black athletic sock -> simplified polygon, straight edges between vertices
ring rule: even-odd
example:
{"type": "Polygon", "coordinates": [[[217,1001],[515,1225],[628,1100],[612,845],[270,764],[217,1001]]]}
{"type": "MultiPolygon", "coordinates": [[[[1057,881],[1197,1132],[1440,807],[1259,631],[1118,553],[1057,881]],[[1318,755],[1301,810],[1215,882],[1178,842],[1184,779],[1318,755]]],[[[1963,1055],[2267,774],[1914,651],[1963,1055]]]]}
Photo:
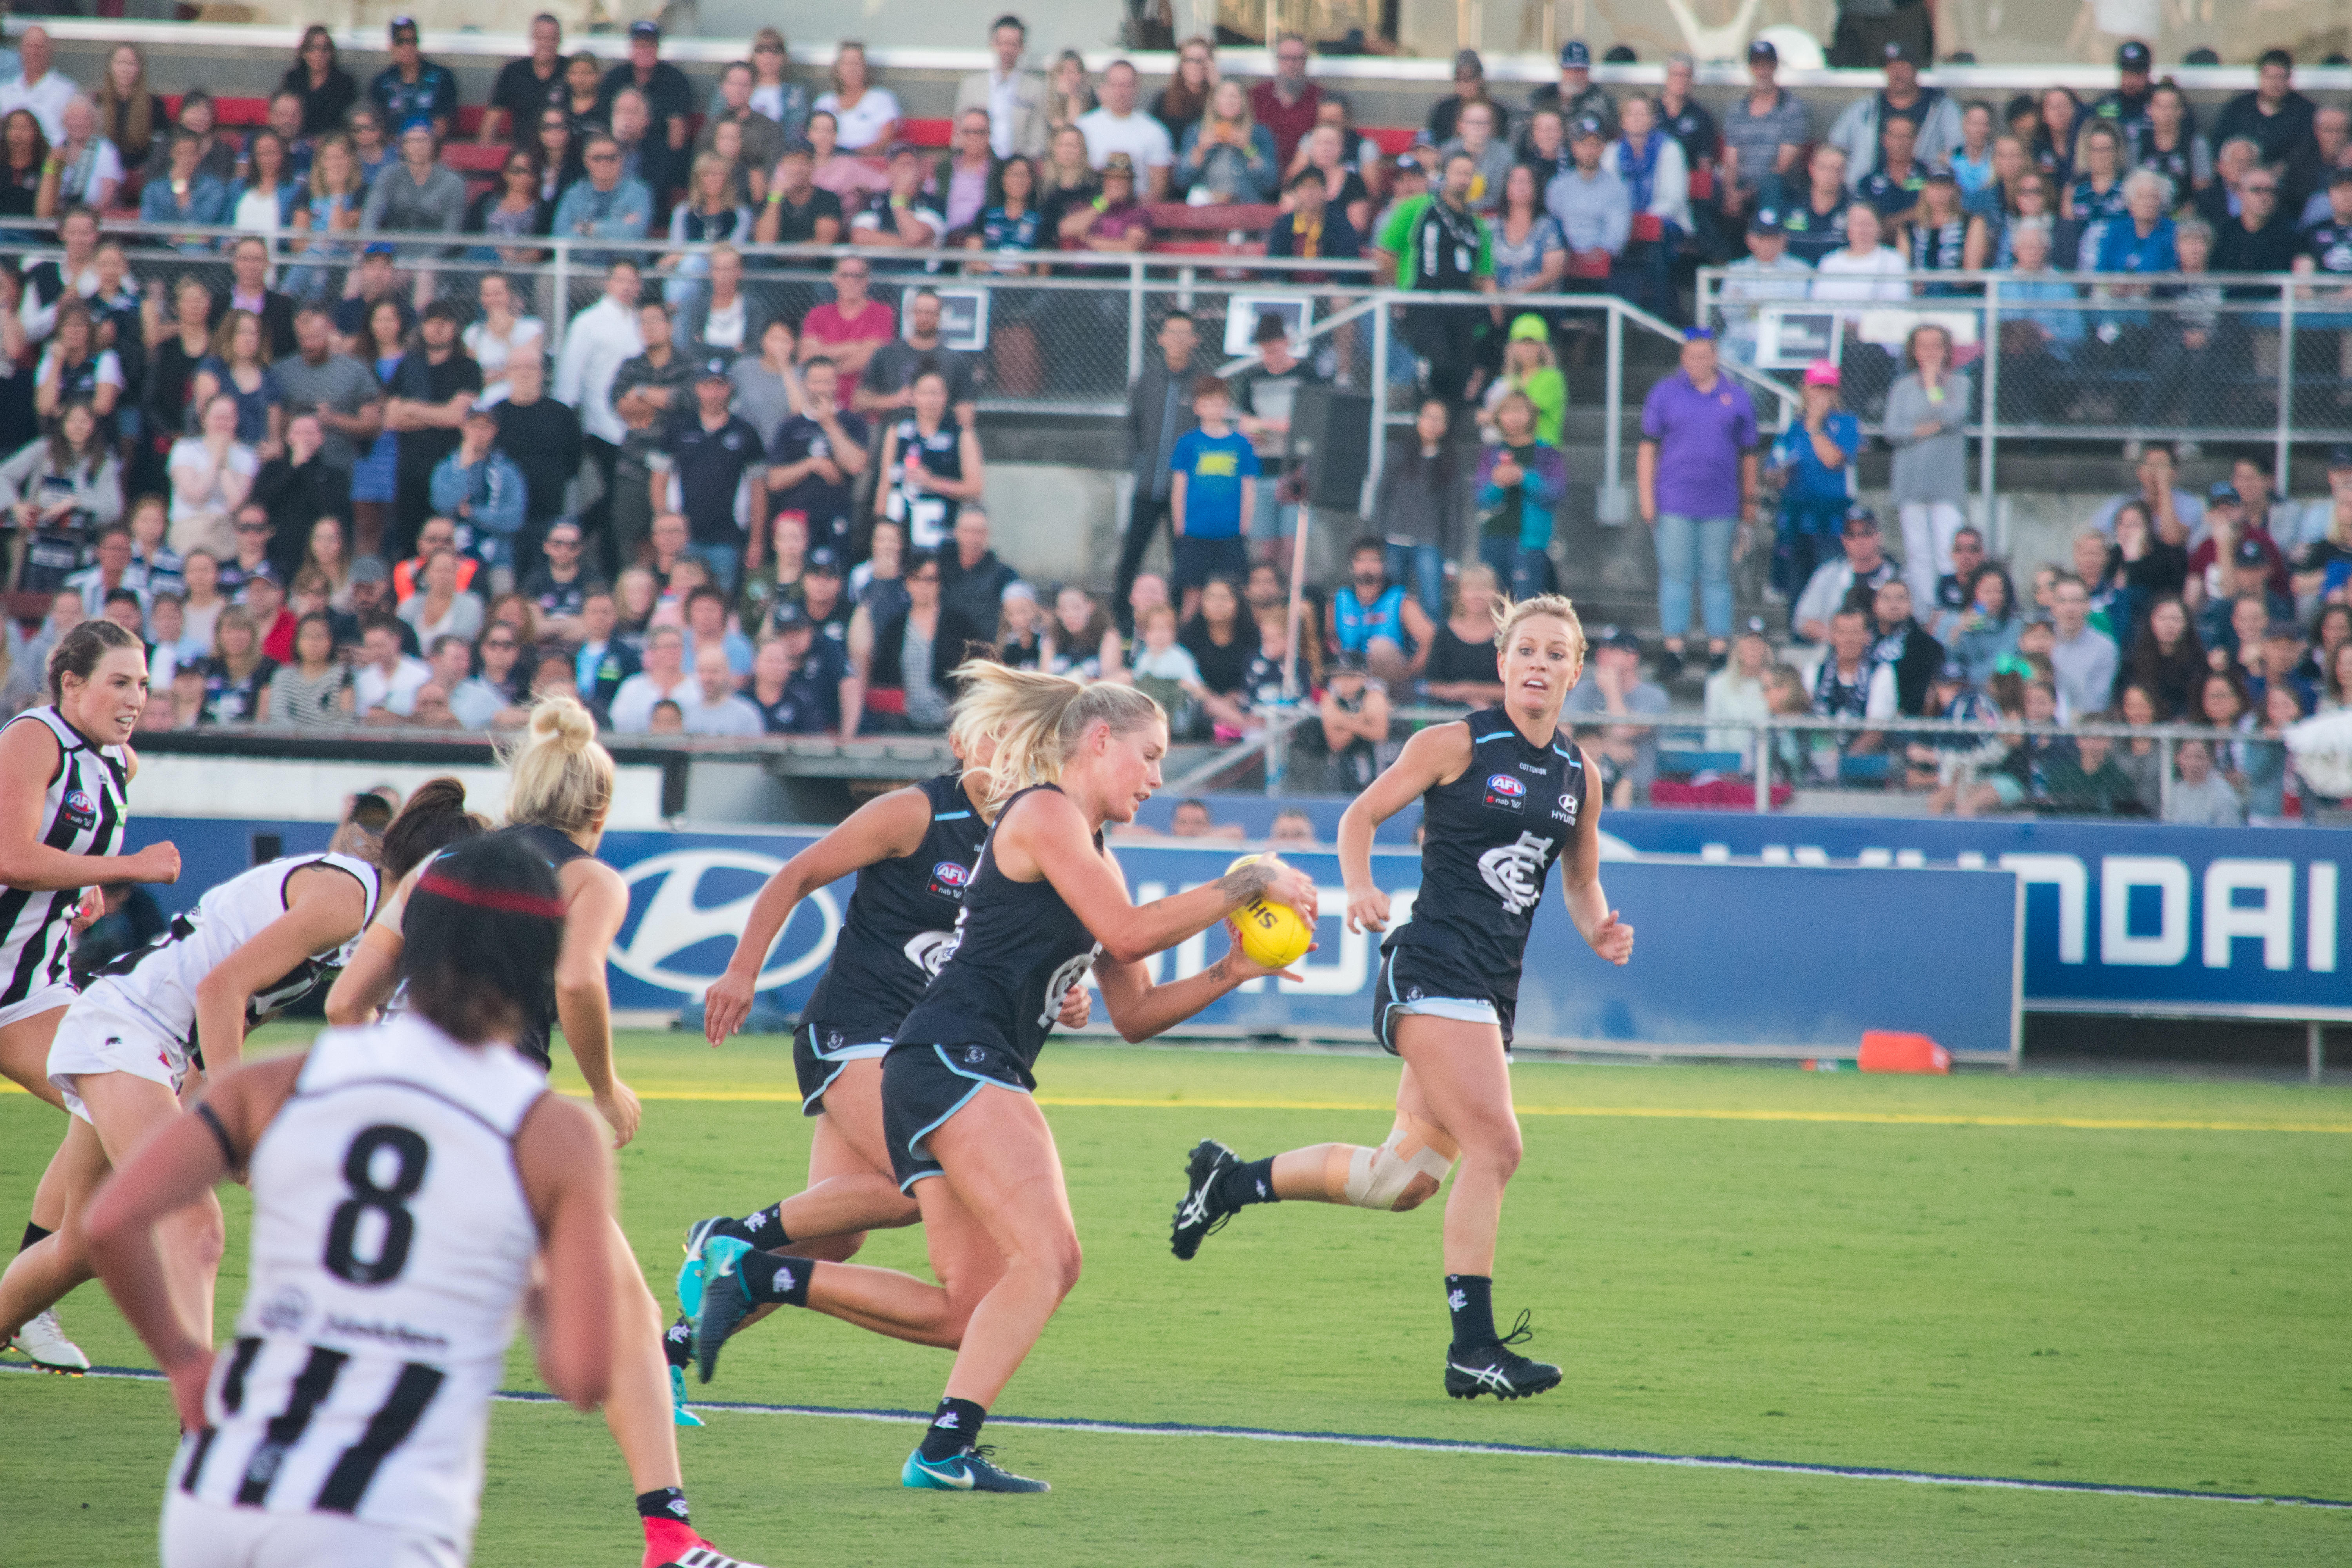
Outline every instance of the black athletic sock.
{"type": "Polygon", "coordinates": [[[1227,1169],[1217,1177],[1213,1187],[1213,1200],[1220,1209],[1233,1211],[1251,1205],[1281,1201],[1274,1189],[1272,1172],[1273,1156],[1262,1160],[1239,1163],[1227,1169]]]}
{"type": "Polygon", "coordinates": [[[682,1488],[660,1488],[636,1496],[635,1501],[639,1517],[644,1520],[669,1521],[681,1524],[690,1524],[688,1500],[682,1488]]]}
{"type": "Polygon", "coordinates": [[[811,1260],[757,1252],[745,1255],[736,1266],[743,1279],[748,1299],[754,1303],[772,1302],[796,1307],[805,1307],[814,1268],[811,1260]]]}
{"type": "Polygon", "coordinates": [[[781,1221],[781,1202],[740,1218],[721,1218],[712,1225],[709,1233],[710,1238],[724,1237],[735,1239],[763,1249],[781,1247],[789,1244],[791,1238],[786,1235],[781,1221]]]}
{"type": "Polygon", "coordinates": [[[693,1363],[693,1328],[689,1321],[682,1316],[666,1330],[663,1339],[663,1348],[666,1360],[670,1366],[682,1369],[693,1363]]]}
{"type": "Polygon", "coordinates": [[[26,1226],[19,1249],[21,1253],[54,1233],[48,1229],[28,1221],[26,1226]]]}
{"type": "Polygon", "coordinates": [[[1465,1350],[1495,1344],[1499,1339],[1495,1328],[1491,1302],[1492,1277],[1467,1275],[1449,1275],[1444,1278],[1453,1328],[1453,1348],[1465,1350]]]}
{"type": "Polygon", "coordinates": [[[950,1397],[942,1399],[919,1448],[923,1458],[933,1463],[950,1458],[975,1443],[987,1412],[980,1405],[969,1401],[950,1397]]]}

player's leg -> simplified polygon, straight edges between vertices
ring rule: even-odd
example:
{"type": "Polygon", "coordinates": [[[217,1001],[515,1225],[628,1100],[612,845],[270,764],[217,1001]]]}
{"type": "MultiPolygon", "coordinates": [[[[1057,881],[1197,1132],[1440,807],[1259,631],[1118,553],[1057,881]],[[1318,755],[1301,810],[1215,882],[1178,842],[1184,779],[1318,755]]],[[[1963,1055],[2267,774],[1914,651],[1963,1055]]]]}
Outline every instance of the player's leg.
{"type": "Polygon", "coordinates": [[[1220,1142],[1204,1139],[1190,1154],[1186,1195],[1178,1203],[1171,1245],[1180,1259],[1192,1257],[1203,1240],[1242,1208],[1256,1204],[1287,1201],[1318,1202],[1399,1213],[1415,1209],[1439,1190],[1460,1152],[1453,1138],[1427,1117],[1409,1064],[1401,1078],[1395,1119],[1387,1139],[1378,1148],[1333,1142],[1310,1146],[1245,1163],[1220,1142]]]}
{"type": "Polygon", "coordinates": [[[1521,1160],[1523,1144],[1511,1101],[1508,1064],[1499,1025],[1428,1016],[1410,1016],[1396,1020],[1395,1040],[1412,1072],[1401,1093],[1400,1110],[1434,1125],[1459,1146],[1462,1160],[1446,1204],[1444,1221],[1444,1284],[1453,1332],[1444,1372],[1447,1393],[1454,1397],[1475,1397],[1482,1392],[1514,1399],[1556,1387],[1561,1377],[1558,1367],[1528,1360],[1508,1348],[1525,1336],[1525,1316],[1507,1338],[1496,1330],[1492,1305],[1493,1267],[1504,1194],[1521,1160]]]}
{"type": "MultiPolygon", "coordinates": [[[[0,1073],[50,1104],[62,1108],[61,1093],[47,1079],[47,1065],[49,1049],[66,1008],[55,1005],[0,1026],[0,1073]]],[[[53,1311],[46,1307],[12,1330],[0,1324],[0,1346],[12,1344],[45,1369],[69,1372],[87,1371],[89,1360],[65,1334],[53,1311]]],[[[54,1235],[64,1224],[69,1183],[63,1141],[37,1184],[17,1252],[23,1253],[54,1235]]]]}
{"type": "Polygon", "coordinates": [[[826,1083],[812,1141],[808,1183],[803,1190],[741,1219],[723,1216],[697,1222],[687,1238],[689,1268],[709,1238],[729,1236],[761,1249],[811,1259],[844,1261],[856,1253],[869,1229],[899,1227],[917,1222],[916,1201],[900,1191],[891,1173],[881,1112],[882,1059],[878,1058],[851,1059],[826,1083]]]}
{"type": "Polygon", "coordinates": [[[706,1288],[707,1309],[697,1319],[697,1342],[710,1345],[714,1364],[717,1347],[751,1322],[782,1305],[806,1308],[887,1336],[939,1348],[959,1349],[973,1310],[1004,1273],[1005,1257],[945,1183],[935,1177],[916,1182],[913,1190],[920,1208],[934,1284],[898,1270],[740,1250],[725,1240],[709,1245],[713,1280],[706,1288]]]}
{"type": "Polygon", "coordinates": [[[1027,1095],[1010,1090],[982,1091],[926,1138],[945,1175],[918,1184],[928,1226],[953,1234],[976,1220],[1003,1259],[1003,1270],[972,1310],[945,1392],[921,1445],[902,1469],[902,1484],[919,1488],[1025,1491],[1046,1489],[1045,1484],[1005,1473],[976,1451],[976,1439],[986,1415],[1079,1276],[1082,1258],[1056,1150],[1042,1111],[1027,1095]],[[938,1199],[921,1190],[943,1184],[950,1189],[938,1199]]]}
{"type": "MultiPolygon", "coordinates": [[[[217,1199],[208,1191],[203,1200],[157,1222],[156,1239],[176,1307],[190,1335],[207,1347],[213,1342],[215,1280],[225,1247],[225,1222],[217,1199]]],[[[184,1113],[171,1087],[131,1071],[79,1073],[73,1085],[111,1167],[120,1169],[151,1135],[184,1113]]],[[[89,1194],[85,1190],[69,1197],[65,1233],[75,1235],[74,1251],[83,1250],[78,1229],[89,1194]]]]}
{"type": "Polygon", "coordinates": [[[89,1121],[68,1116],[66,1137],[49,1164],[60,1186],[57,1229],[23,1247],[0,1276],[0,1333],[39,1364],[63,1371],[86,1370],[89,1362],[34,1354],[37,1345],[18,1342],[24,1330],[46,1314],[54,1303],[91,1277],[79,1226],[68,1222],[110,1170],[101,1142],[89,1121]]]}
{"type": "Polygon", "coordinates": [[[691,1526],[677,1445],[669,1369],[664,1354],[660,1310],[616,1219],[611,1232],[610,1265],[615,1320],[608,1387],[604,1408],[606,1422],[626,1466],[646,1542],[643,1568],[666,1568],[698,1548],[710,1552],[713,1568],[724,1560],[691,1526]]]}

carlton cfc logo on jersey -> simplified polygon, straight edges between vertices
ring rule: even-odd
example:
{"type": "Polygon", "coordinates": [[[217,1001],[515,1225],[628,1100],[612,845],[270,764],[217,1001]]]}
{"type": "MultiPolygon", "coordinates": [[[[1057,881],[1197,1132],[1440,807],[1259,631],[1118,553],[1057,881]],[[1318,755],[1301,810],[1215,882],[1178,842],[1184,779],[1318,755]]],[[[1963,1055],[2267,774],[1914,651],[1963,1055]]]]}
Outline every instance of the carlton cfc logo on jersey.
{"type": "Polygon", "coordinates": [[[1488,776],[1483,800],[1486,805],[1515,812],[1523,812],[1528,786],[1519,779],[1510,774],[1498,773],[1488,776]]]}
{"type": "Polygon", "coordinates": [[[62,812],[65,820],[75,828],[90,828],[97,823],[97,805],[91,795],[84,790],[76,789],[66,793],[62,802],[62,812]]]}
{"type": "Polygon", "coordinates": [[[971,869],[959,862],[948,861],[935,865],[927,890],[933,896],[960,901],[971,879],[971,869]]]}

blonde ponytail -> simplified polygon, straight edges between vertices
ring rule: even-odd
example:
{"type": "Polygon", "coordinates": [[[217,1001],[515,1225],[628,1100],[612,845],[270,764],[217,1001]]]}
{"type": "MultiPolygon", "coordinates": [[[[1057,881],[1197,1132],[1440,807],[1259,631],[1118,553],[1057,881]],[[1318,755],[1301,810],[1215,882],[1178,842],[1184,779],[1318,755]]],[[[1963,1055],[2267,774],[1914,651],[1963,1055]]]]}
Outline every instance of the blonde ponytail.
{"type": "Polygon", "coordinates": [[[533,708],[523,739],[501,755],[510,775],[506,814],[509,825],[536,824],[574,837],[603,820],[611,806],[614,787],[614,764],[608,752],[595,741],[595,722],[585,708],[573,698],[559,697],[541,701],[533,708]]]}
{"type": "Polygon", "coordinates": [[[991,816],[1015,793],[1031,785],[1057,782],[1073,748],[1094,724],[1101,721],[1121,735],[1148,723],[1165,723],[1166,716],[1157,701],[1132,687],[1010,668],[992,660],[973,659],[952,673],[963,688],[951,725],[957,734],[994,736],[996,750],[985,806],[991,816]]]}

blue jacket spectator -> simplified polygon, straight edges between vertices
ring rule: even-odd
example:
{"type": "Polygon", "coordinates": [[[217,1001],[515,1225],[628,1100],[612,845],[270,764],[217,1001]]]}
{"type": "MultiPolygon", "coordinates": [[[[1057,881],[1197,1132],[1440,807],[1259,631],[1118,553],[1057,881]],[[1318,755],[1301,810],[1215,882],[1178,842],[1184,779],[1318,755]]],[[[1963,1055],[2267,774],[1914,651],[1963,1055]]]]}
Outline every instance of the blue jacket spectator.
{"type": "Polygon", "coordinates": [[[457,547],[485,565],[514,568],[513,540],[525,523],[530,496],[522,473],[509,458],[493,447],[499,428],[494,406],[478,405],[465,419],[459,447],[437,462],[429,476],[429,498],[434,515],[450,518],[457,523],[457,547]]]}
{"type": "MultiPolygon", "coordinates": [[[[608,135],[591,136],[583,157],[588,176],[571,184],[558,200],[551,227],[551,234],[560,237],[636,239],[646,236],[655,211],[652,193],[645,184],[621,176],[618,147],[608,135]]],[[[605,258],[586,258],[593,265],[605,258]]]]}
{"type": "Polygon", "coordinates": [[[1601,138],[1580,129],[1571,145],[1577,167],[1551,178],[1545,192],[1546,211],[1557,220],[1570,251],[1580,254],[1599,249],[1612,258],[1621,254],[1630,237],[1633,210],[1630,196],[1622,179],[1601,166],[1601,138]]]}
{"type": "Polygon", "coordinates": [[[1171,175],[1171,195],[1181,198],[1198,187],[1218,202],[1265,203],[1274,200],[1281,181],[1281,166],[1273,132],[1252,118],[1246,95],[1236,79],[1231,91],[1213,90],[1206,114],[1186,127],[1171,175]]]}
{"type": "MultiPolygon", "coordinates": [[[[169,169],[160,177],[149,180],[142,193],[140,212],[142,223],[163,225],[181,224],[209,226],[224,225],[231,205],[229,188],[221,181],[196,170],[202,148],[194,136],[184,132],[174,133],[171,146],[169,169]]],[[[192,237],[178,242],[178,248],[194,254],[211,250],[210,239],[192,237]]]]}

